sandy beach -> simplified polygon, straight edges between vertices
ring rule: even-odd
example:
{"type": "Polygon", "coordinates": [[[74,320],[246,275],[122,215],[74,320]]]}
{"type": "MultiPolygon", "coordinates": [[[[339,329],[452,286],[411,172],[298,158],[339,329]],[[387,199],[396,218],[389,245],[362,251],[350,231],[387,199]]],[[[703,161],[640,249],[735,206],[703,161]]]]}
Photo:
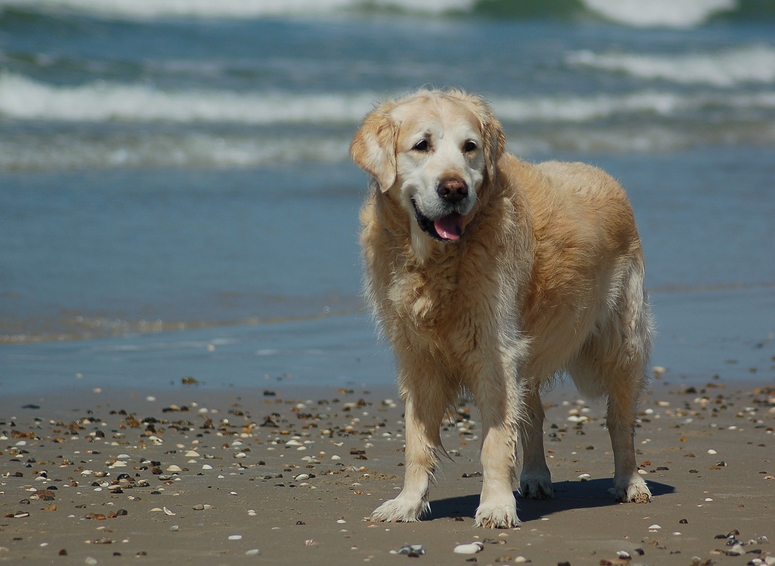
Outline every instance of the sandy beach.
{"type": "Polygon", "coordinates": [[[558,498],[551,501],[518,500],[522,526],[512,530],[475,529],[473,519],[481,483],[478,455],[481,429],[474,404],[462,399],[441,434],[452,459],[443,463],[431,493],[432,515],[422,522],[410,524],[372,523],[365,519],[381,501],[396,495],[403,480],[403,408],[393,390],[275,388],[210,391],[193,384],[169,390],[137,391],[101,388],[6,396],[0,401],[2,520],[0,527],[0,560],[18,564],[196,563],[201,564],[353,564],[358,563],[495,564],[529,562],[536,564],[775,564],[775,437],[775,389],[714,379],[705,386],[686,387],[656,378],[643,400],[636,439],[639,465],[655,496],[651,504],[615,504],[610,493],[613,464],[604,419],[604,404],[581,401],[571,385],[561,385],[547,395],[546,447],[558,498]],[[482,550],[472,556],[454,553],[456,545],[481,542],[482,550]],[[415,545],[415,556],[399,554],[404,545],[415,545]]]}

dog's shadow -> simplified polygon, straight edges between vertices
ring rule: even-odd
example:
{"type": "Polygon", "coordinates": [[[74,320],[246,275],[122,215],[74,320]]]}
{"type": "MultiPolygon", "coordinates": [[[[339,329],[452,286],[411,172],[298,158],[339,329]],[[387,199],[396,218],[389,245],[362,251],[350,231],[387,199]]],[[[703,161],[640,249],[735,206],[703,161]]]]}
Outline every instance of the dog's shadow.
{"type": "MultiPolygon", "coordinates": [[[[563,481],[554,483],[555,499],[539,500],[518,498],[518,510],[520,519],[525,522],[534,521],[559,512],[575,509],[606,507],[618,504],[608,490],[612,485],[611,479],[596,479],[585,481],[563,481]]],[[[479,501],[479,494],[435,500],[431,502],[431,511],[425,520],[441,519],[445,518],[474,517],[479,501]]],[[[657,497],[675,492],[675,487],[649,480],[648,484],[653,497],[657,497]]]]}

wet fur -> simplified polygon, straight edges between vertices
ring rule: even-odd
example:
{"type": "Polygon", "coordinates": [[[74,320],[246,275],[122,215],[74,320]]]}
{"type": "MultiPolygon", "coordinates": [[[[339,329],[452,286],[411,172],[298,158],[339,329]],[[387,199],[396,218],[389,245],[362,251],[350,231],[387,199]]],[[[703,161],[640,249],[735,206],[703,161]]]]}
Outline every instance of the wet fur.
{"type": "Polygon", "coordinates": [[[643,287],[644,261],[633,215],[624,191],[614,179],[599,169],[580,163],[527,163],[504,151],[505,137],[501,126],[483,99],[457,91],[421,91],[383,104],[368,115],[350,145],[354,161],[370,175],[370,192],[361,212],[361,240],[366,270],[366,291],[375,314],[396,355],[399,391],[406,406],[406,473],[403,492],[374,511],[373,518],[388,521],[416,521],[429,508],[427,487],[443,450],[439,430],[443,418],[462,391],[472,392],[481,413],[483,486],[475,523],[485,527],[510,527],[519,524],[513,492],[518,446],[524,450],[520,486],[523,497],[553,497],[550,473],[545,460],[542,433],[544,415],[539,393],[542,385],[565,371],[584,395],[608,399],[607,421],[615,459],[614,486],[618,500],[646,502],[651,496],[636,467],[633,440],[637,401],[642,389],[651,340],[651,321],[643,287]],[[437,179],[450,176],[471,181],[474,194],[459,241],[438,241],[419,229],[410,204],[421,200],[433,214],[445,204],[434,201],[437,179]],[[412,144],[419,134],[433,141],[433,150],[417,156],[412,144]],[[455,155],[462,139],[477,144],[477,151],[455,155]]]}

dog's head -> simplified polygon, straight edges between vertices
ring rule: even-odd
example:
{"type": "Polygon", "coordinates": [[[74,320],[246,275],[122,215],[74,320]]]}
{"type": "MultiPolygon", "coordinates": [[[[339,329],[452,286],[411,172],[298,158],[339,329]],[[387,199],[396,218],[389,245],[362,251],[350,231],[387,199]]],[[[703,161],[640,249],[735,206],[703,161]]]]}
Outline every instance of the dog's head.
{"type": "Polygon", "coordinates": [[[481,98],[458,91],[431,91],[423,90],[406,97],[386,102],[367,115],[352,142],[350,150],[354,161],[372,177],[381,192],[394,194],[406,211],[416,219],[412,227],[413,240],[422,235],[441,241],[459,241],[469,221],[484,182],[495,177],[496,164],[503,150],[505,138],[502,128],[489,107],[481,98]]]}

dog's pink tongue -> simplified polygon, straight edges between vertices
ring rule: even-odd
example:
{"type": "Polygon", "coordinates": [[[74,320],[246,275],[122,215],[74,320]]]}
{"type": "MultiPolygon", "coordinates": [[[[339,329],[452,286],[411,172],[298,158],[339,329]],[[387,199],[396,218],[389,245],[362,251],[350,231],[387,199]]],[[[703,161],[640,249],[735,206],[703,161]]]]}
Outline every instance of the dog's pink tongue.
{"type": "Polygon", "coordinates": [[[454,213],[434,221],[434,227],[439,236],[443,239],[448,240],[458,240],[463,232],[463,216],[457,213],[454,213]]]}

